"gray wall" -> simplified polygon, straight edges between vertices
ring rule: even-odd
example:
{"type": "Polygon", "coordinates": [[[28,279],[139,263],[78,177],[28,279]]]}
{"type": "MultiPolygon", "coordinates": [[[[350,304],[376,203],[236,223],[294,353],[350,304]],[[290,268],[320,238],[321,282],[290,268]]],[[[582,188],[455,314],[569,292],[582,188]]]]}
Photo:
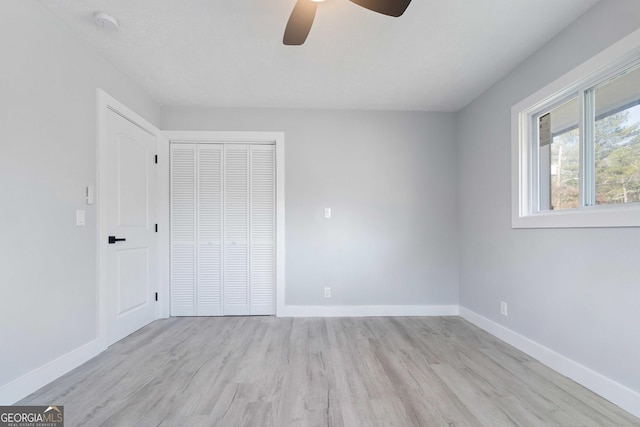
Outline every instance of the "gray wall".
{"type": "Polygon", "coordinates": [[[437,305],[458,304],[458,252],[455,197],[456,183],[454,113],[418,113],[306,110],[163,108],[161,122],[162,129],[196,130],[285,131],[286,255],[286,305],[437,305]],[[322,219],[324,207],[332,208],[333,220],[322,219]],[[323,298],[323,286],[332,287],[332,299],[323,298]]]}
{"type": "Polygon", "coordinates": [[[603,0],[492,88],[460,112],[457,118],[461,255],[460,301],[461,305],[497,322],[634,390],[640,391],[640,309],[640,229],[570,229],[542,230],[511,229],[510,108],[515,104],[640,26],[640,5],[637,0],[603,0]],[[499,316],[500,300],[509,303],[509,317],[499,316]]]}
{"type": "Polygon", "coordinates": [[[86,46],[37,1],[0,1],[0,15],[4,18],[0,30],[0,51],[2,55],[0,86],[0,127],[2,134],[0,145],[0,332],[0,386],[94,339],[97,325],[96,209],[84,205],[84,186],[96,184],[96,87],[102,88],[153,122],[159,122],[159,108],[153,101],[107,62],[86,46]],[[87,226],[75,227],[75,209],[87,209],[87,226]]]}

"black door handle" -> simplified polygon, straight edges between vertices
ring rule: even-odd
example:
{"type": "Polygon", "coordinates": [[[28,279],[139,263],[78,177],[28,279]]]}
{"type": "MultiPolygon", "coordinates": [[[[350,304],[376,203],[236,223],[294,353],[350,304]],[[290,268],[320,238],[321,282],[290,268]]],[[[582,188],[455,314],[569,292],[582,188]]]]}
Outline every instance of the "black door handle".
{"type": "Polygon", "coordinates": [[[119,241],[126,241],[126,238],[116,238],[116,236],[108,236],[108,243],[110,244],[114,244],[119,241]]]}

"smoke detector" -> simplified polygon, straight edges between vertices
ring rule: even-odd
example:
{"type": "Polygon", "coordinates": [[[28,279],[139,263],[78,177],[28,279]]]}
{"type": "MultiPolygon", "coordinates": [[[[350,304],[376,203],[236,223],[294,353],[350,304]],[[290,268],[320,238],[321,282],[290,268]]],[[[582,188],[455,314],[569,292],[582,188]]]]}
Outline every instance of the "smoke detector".
{"type": "Polygon", "coordinates": [[[112,16],[106,13],[102,12],[95,12],[94,15],[94,20],[96,25],[101,28],[116,31],[119,26],[118,21],[112,16]]]}

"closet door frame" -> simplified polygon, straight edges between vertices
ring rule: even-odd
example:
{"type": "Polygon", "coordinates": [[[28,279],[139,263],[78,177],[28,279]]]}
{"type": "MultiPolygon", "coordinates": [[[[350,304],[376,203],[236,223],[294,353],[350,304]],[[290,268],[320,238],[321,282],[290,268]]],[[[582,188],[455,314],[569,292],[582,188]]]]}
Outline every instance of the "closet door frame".
{"type": "MultiPolygon", "coordinates": [[[[160,203],[158,214],[160,232],[160,246],[165,254],[165,259],[169,260],[170,242],[170,200],[169,196],[170,188],[170,175],[169,170],[170,148],[171,144],[263,144],[275,146],[275,181],[276,203],[276,272],[275,309],[276,316],[284,316],[285,308],[285,236],[284,232],[285,218],[285,169],[284,146],[285,140],[283,132],[246,132],[194,131],[163,131],[159,144],[159,182],[161,198],[165,203],[160,203]]],[[[159,301],[161,317],[169,317],[170,311],[170,262],[164,262],[161,267],[161,295],[159,301]]]]}

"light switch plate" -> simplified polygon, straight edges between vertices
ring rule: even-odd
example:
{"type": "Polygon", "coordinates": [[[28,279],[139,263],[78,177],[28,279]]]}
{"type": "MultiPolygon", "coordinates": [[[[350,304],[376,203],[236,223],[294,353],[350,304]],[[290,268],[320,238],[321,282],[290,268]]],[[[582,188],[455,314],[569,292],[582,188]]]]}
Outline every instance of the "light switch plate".
{"type": "Polygon", "coordinates": [[[84,226],[86,223],[86,218],[85,211],[83,210],[76,210],[76,225],[79,226],[84,226]]]}
{"type": "Polygon", "coordinates": [[[326,219],[330,219],[332,214],[331,213],[331,208],[325,208],[324,211],[324,218],[326,219]]]}
{"type": "Polygon", "coordinates": [[[94,189],[95,188],[91,186],[87,186],[86,189],[86,204],[90,206],[94,204],[95,193],[94,189]]]}

